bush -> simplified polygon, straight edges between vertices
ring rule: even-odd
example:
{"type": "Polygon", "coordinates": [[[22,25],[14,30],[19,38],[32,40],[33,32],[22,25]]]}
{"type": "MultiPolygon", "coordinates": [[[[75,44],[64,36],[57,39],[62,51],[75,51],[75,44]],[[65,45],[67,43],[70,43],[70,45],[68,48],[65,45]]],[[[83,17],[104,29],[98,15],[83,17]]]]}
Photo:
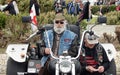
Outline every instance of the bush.
{"type": "Polygon", "coordinates": [[[84,21],[81,21],[80,26],[82,29],[82,30],[86,29],[87,25],[88,25],[86,20],[82,20],[84,21]]]}
{"type": "Polygon", "coordinates": [[[42,13],[44,12],[48,12],[53,10],[53,1],[55,0],[39,0],[40,8],[40,9],[42,13]]]}
{"type": "Polygon", "coordinates": [[[13,35],[11,36],[12,38],[11,42],[12,40],[14,40],[12,41],[17,40],[21,38],[21,36],[25,36],[25,33],[28,33],[31,29],[30,30],[30,25],[27,24],[29,23],[22,23],[22,16],[24,16],[20,14],[16,16],[14,15],[9,15],[7,16],[5,29],[9,30],[7,31],[8,33],[8,31],[12,33],[9,35],[13,35]]]}
{"type": "Polygon", "coordinates": [[[38,20],[39,25],[49,24],[47,23],[51,24],[53,21],[55,14],[54,12],[49,12],[45,13],[41,13],[39,17],[38,15],[37,21],[38,20]]]}
{"type": "MultiPolygon", "coordinates": [[[[53,23],[54,17],[55,17],[55,12],[53,11],[52,12],[47,12],[47,13],[41,13],[41,15],[37,18],[40,25],[49,24],[53,23]]],[[[72,15],[67,14],[66,9],[64,15],[69,24],[76,24],[77,21],[78,20],[78,17],[79,15],[78,16],[72,16],[72,15]]],[[[87,24],[85,23],[85,24],[87,24]]],[[[85,22],[85,21],[84,22],[85,22]]],[[[82,22],[83,23],[83,22],[82,22]]]]}
{"type": "Polygon", "coordinates": [[[5,0],[1,0],[0,3],[0,4],[4,4],[5,2],[5,0]]]}
{"type": "Polygon", "coordinates": [[[110,25],[120,25],[120,12],[113,11],[111,12],[106,14],[107,18],[107,24],[110,25]]]}
{"type": "MultiPolygon", "coordinates": [[[[41,13],[46,12],[44,13],[50,12],[54,10],[53,6],[54,0],[38,0],[39,6],[40,4],[40,9],[41,13]]],[[[18,5],[18,7],[21,13],[23,13],[27,12],[28,14],[29,10],[29,4],[30,0],[26,0],[20,1],[22,0],[16,0],[18,5]]],[[[92,13],[95,14],[99,11],[99,6],[92,6],[92,13]]],[[[110,5],[109,7],[109,11],[107,12],[115,10],[116,5],[115,7],[115,5],[110,5]]],[[[103,10],[104,12],[102,13],[106,13],[106,9],[108,6],[107,5],[103,5],[103,10]]],[[[5,4],[5,0],[1,0],[0,4],[1,2],[1,4],[5,4]]],[[[66,0],[66,5],[69,1],[70,3],[70,0],[66,0]]]]}
{"type": "Polygon", "coordinates": [[[92,10],[91,8],[92,14],[96,14],[99,10],[99,6],[92,6],[92,10]]]}
{"type": "MultiPolygon", "coordinates": [[[[106,5],[102,5],[102,13],[103,15],[109,12],[114,11],[116,10],[116,6],[114,5],[109,5],[111,6],[106,5]]],[[[100,8],[100,6],[92,6],[92,10],[91,10],[93,14],[97,14],[100,8]]]]}
{"type": "Polygon", "coordinates": [[[65,16],[67,20],[69,23],[70,24],[75,24],[77,20],[78,17],[77,16],[73,16],[68,14],[65,14],[65,16]]]}
{"type": "Polygon", "coordinates": [[[108,12],[115,11],[116,9],[116,5],[111,5],[108,10],[108,12]]]}
{"type": "Polygon", "coordinates": [[[6,20],[6,15],[3,14],[5,13],[0,13],[0,29],[3,28],[5,28],[6,20]]]}
{"type": "Polygon", "coordinates": [[[26,0],[20,1],[22,0],[17,0],[17,4],[20,12],[23,13],[27,12],[28,14],[29,12],[29,5],[30,7],[29,2],[31,0],[26,0]]]}

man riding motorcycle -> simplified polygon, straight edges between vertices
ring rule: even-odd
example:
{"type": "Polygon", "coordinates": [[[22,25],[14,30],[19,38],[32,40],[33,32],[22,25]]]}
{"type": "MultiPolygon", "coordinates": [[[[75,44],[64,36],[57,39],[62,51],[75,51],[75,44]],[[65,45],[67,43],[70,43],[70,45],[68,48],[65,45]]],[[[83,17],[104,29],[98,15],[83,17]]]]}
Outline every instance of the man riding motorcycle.
{"type": "MultiPolygon", "coordinates": [[[[60,13],[56,14],[54,21],[54,26],[52,30],[45,31],[48,33],[48,38],[47,39],[46,33],[44,35],[43,46],[41,51],[41,55],[43,55],[42,59],[41,60],[41,65],[44,69],[44,71],[42,74],[40,71],[40,75],[45,75],[50,74],[55,75],[55,65],[57,61],[54,59],[50,57],[50,48],[51,48],[54,55],[54,56],[58,57],[63,54],[64,51],[67,51],[70,56],[74,57],[76,56],[78,52],[78,48],[77,35],[73,32],[69,30],[66,29],[67,21],[66,21],[64,16],[60,13]],[[49,48],[49,43],[50,41],[50,45],[51,45],[49,48]],[[49,42],[47,40],[48,39],[49,39],[49,41],[49,42]]],[[[78,75],[79,75],[80,71],[80,65],[79,61],[75,60],[74,59],[75,65],[75,70],[78,75]]]]}

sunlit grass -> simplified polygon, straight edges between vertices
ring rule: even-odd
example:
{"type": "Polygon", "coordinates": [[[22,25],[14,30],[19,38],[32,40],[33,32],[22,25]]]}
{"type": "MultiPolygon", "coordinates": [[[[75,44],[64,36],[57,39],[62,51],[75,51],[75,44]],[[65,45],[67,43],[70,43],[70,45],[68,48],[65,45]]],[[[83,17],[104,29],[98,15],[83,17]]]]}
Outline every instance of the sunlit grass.
{"type": "Polygon", "coordinates": [[[87,23],[90,24],[95,24],[96,21],[97,23],[97,17],[92,17],[92,19],[87,23]]]}

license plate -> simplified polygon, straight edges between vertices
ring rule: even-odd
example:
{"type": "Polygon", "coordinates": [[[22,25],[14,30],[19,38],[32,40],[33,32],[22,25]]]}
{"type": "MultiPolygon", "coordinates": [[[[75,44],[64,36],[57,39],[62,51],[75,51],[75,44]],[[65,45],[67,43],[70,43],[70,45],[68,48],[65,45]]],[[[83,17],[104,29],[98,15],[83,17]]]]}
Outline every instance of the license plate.
{"type": "Polygon", "coordinates": [[[36,68],[28,68],[28,73],[36,73],[36,68]]]}

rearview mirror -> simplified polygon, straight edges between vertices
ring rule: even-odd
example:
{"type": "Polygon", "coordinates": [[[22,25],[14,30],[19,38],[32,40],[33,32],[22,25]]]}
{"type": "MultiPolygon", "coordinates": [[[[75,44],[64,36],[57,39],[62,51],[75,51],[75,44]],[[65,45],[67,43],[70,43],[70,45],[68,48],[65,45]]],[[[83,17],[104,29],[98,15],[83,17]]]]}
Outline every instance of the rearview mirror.
{"type": "Polygon", "coordinates": [[[98,24],[105,23],[107,22],[107,18],[104,16],[99,16],[97,19],[98,24]]]}
{"type": "Polygon", "coordinates": [[[30,23],[31,21],[31,17],[29,16],[23,16],[22,18],[22,22],[25,23],[30,23]]]}

